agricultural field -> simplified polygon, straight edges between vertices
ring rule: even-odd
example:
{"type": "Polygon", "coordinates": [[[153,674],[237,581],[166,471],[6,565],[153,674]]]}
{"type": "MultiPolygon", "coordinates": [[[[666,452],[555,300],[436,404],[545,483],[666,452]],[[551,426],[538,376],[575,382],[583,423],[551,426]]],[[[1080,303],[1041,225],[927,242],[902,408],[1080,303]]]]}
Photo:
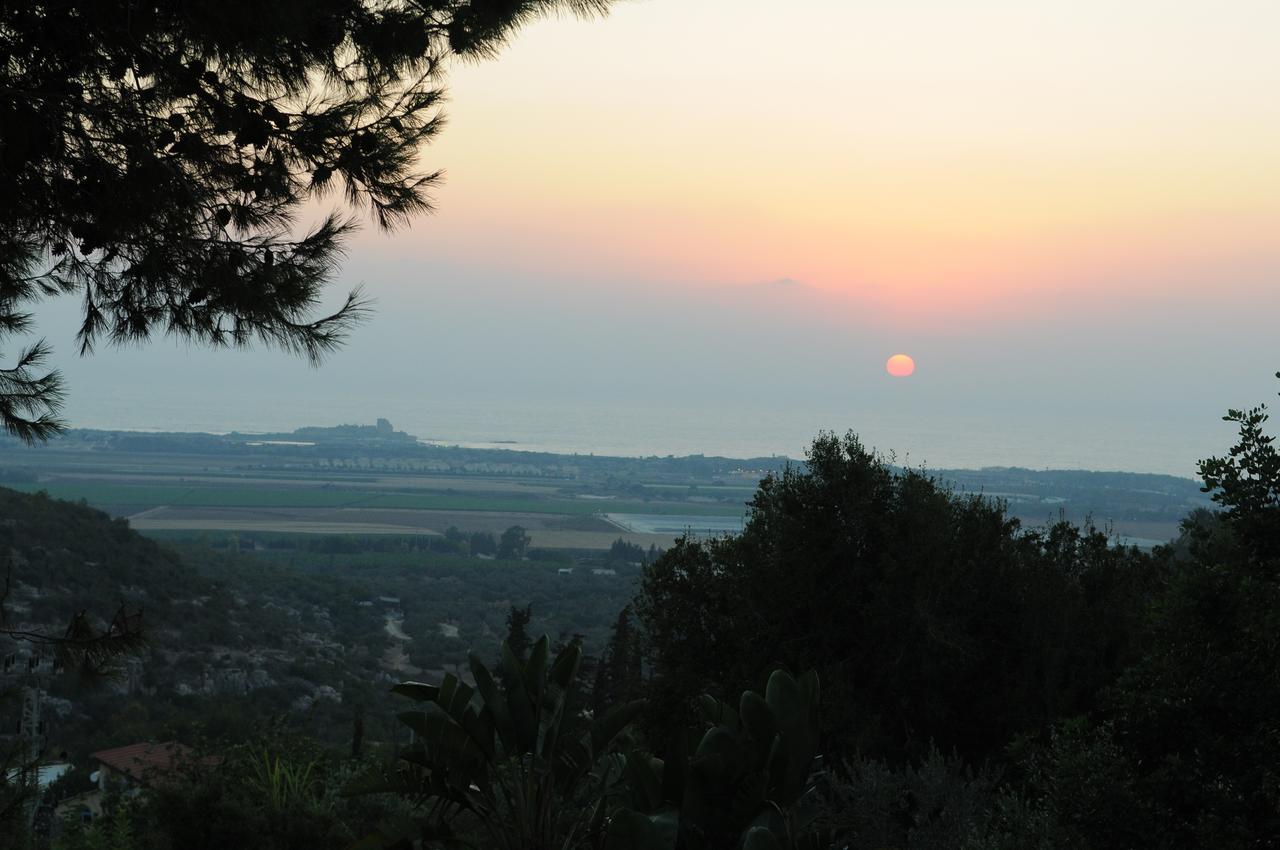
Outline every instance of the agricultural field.
{"type": "Polygon", "coordinates": [[[556,514],[491,510],[431,510],[356,508],[224,508],[218,507],[160,506],[127,517],[132,528],[144,533],[187,530],[360,535],[376,534],[441,536],[450,526],[469,532],[485,532],[498,535],[511,526],[519,525],[529,533],[531,546],[552,549],[607,549],[619,538],[644,548],[654,545],[664,548],[670,545],[676,535],[667,533],[634,533],[623,526],[593,517],[564,517],[556,514]]]}
{"type": "MultiPolygon", "coordinates": [[[[619,537],[632,544],[664,548],[686,530],[703,537],[738,531],[760,478],[795,462],[784,458],[733,459],[701,456],[633,458],[554,454],[434,445],[399,432],[365,426],[343,426],[276,435],[148,434],[128,432],[74,431],[38,449],[0,438],[0,486],[88,503],[129,521],[140,532],[231,531],[326,534],[435,535],[450,529],[497,534],[515,524],[527,529],[536,548],[607,550],[619,537]]],[[[1121,541],[1149,547],[1176,537],[1179,521],[1191,510],[1210,505],[1194,480],[1130,473],[992,468],[981,470],[938,470],[935,474],[961,492],[980,493],[1006,502],[1009,513],[1033,528],[1064,518],[1077,523],[1091,520],[1121,541]]]]}
{"type": "Polygon", "coordinates": [[[442,491],[398,489],[394,492],[380,492],[372,488],[348,489],[339,485],[303,483],[289,488],[277,482],[257,486],[202,484],[176,486],[81,482],[53,475],[50,482],[0,482],[4,486],[27,492],[43,490],[53,497],[75,501],[81,499],[123,515],[129,515],[127,508],[151,509],[156,507],[243,508],[318,508],[544,514],[560,516],[593,516],[603,514],[606,506],[611,513],[639,513],[676,516],[691,515],[740,516],[743,509],[712,504],[672,501],[652,502],[630,501],[589,501],[564,497],[526,496],[517,492],[495,492],[482,494],[442,491]]]}
{"type": "Polygon", "coordinates": [[[511,474],[503,464],[469,458],[452,474],[371,470],[370,445],[330,447],[323,459],[305,467],[286,450],[264,453],[261,443],[225,444],[216,452],[137,451],[148,435],[132,435],[127,447],[84,439],[34,450],[0,445],[0,485],[25,492],[43,491],[57,498],[85,502],[126,520],[143,534],[185,531],[339,534],[442,535],[447,529],[498,534],[515,524],[527,529],[533,547],[603,551],[619,539],[643,547],[668,547],[685,528],[739,528],[755,480],[727,486],[713,478],[687,475],[619,476],[565,470],[563,464],[519,467],[525,474],[511,474]],[[612,520],[611,516],[644,516],[670,519],[661,529],[612,520]]]}

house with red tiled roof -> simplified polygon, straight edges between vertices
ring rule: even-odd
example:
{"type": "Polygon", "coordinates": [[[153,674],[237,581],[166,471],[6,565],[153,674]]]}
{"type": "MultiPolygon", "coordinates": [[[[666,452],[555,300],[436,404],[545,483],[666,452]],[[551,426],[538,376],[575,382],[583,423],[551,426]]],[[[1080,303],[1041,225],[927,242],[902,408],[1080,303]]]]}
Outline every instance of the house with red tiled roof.
{"type": "Polygon", "coordinates": [[[143,786],[152,785],[172,774],[179,765],[190,761],[191,752],[189,748],[175,742],[159,743],[141,743],[95,752],[90,757],[98,764],[97,777],[99,789],[105,791],[111,786],[127,790],[136,790],[143,786]]]}

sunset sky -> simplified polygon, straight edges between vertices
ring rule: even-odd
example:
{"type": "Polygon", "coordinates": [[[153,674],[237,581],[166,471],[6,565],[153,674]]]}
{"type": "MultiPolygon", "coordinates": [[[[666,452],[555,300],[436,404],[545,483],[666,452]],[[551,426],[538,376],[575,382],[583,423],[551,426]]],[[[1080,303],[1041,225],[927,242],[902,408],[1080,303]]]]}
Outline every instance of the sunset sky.
{"type": "MultiPolygon", "coordinates": [[[[125,425],[120,401],[134,392],[121,369],[150,371],[153,394],[139,401],[161,420],[194,427],[227,419],[231,399],[271,399],[293,408],[298,426],[331,409],[331,421],[366,419],[416,398],[427,411],[512,400],[505,416],[520,416],[520,403],[629,401],[646,410],[699,403],[769,416],[795,411],[776,450],[798,454],[817,428],[854,428],[936,463],[993,462],[1007,442],[1008,463],[1146,468],[1189,473],[1194,459],[1230,443],[1218,419],[1223,409],[1273,399],[1280,362],[1280,4],[1273,2],[921,2],[646,0],[621,4],[603,21],[547,20],[523,30],[498,60],[451,69],[447,128],[424,158],[447,173],[436,214],[391,237],[368,229],[353,242],[342,285],[364,284],[379,301],[379,315],[319,373],[278,353],[231,354],[114,352],[81,362],[70,357],[70,304],[52,311],[45,324],[71,382],[73,425],[125,425]],[[900,350],[916,357],[917,374],[886,386],[884,358],[900,350]],[[981,433],[930,437],[925,422],[964,422],[981,433]],[[1060,424],[1087,416],[1093,430],[1060,424]]],[[[740,444],[707,436],[707,453],[740,444]]],[[[292,420],[274,410],[269,426],[292,420]]]]}
{"type": "Polygon", "coordinates": [[[1134,301],[1192,285],[1170,279],[1200,270],[1273,265],[1280,250],[1275,226],[1280,220],[1280,60],[1274,47],[1280,12],[1276,3],[915,3],[799,2],[794,4],[652,0],[621,5],[607,22],[550,21],[522,35],[499,62],[464,68],[454,79],[450,129],[430,156],[450,173],[439,199],[446,214],[397,247],[470,260],[498,234],[514,266],[595,280],[617,272],[702,286],[789,277],[905,324],[969,314],[1008,318],[1056,308],[1064,290],[1123,288],[1134,301]]]}

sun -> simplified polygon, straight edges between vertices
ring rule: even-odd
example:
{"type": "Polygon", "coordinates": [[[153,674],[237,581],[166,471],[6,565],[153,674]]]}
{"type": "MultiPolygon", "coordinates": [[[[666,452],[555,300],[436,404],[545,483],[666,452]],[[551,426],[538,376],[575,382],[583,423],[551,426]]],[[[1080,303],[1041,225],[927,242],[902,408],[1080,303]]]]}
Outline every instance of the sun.
{"type": "Polygon", "coordinates": [[[885,368],[889,375],[897,378],[906,377],[912,375],[915,370],[915,363],[912,357],[905,354],[895,354],[888,359],[885,368]]]}

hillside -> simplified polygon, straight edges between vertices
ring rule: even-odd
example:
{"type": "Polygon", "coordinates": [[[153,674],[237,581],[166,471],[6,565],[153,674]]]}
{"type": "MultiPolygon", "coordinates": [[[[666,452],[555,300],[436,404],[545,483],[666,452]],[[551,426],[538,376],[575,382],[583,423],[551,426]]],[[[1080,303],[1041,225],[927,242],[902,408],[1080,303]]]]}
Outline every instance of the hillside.
{"type": "MultiPolygon", "coordinates": [[[[142,612],[146,646],[139,655],[126,659],[114,677],[99,684],[72,681],[70,674],[53,674],[48,659],[29,644],[1,637],[3,654],[13,658],[2,678],[6,690],[36,681],[48,691],[46,724],[49,747],[75,754],[135,737],[154,737],[158,730],[196,720],[228,728],[325,701],[339,707],[345,686],[374,687],[386,641],[379,614],[349,604],[356,591],[337,577],[315,582],[268,563],[249,569],[234,559],[210,556],[197,569],[165,547],[132,531],[126,522],[80,504],[0,489],[0,548],[8,565],[10,589],[4,610],[9,628],[60,635],[76,611],[84,610],[103,626],[121,604],[142,612]],[[348,610],[337,619],[327,612],[342,602],[348,610]]],[[[10,700],[0,711],[16,715],[17,705],[10,700]]],[[[16,716],[3,725],[7,731],[16,727],[16,716]]]]}
{"type": "MultiPolygon", "coordinates": [[[[138,656],[127,659],[116,677],[92,689],[50,671],[47,657],[34,676],[47,691],[49,745],[75,754],[165,733],[232,735],[279,717],[324,740],[342,740],[357,715],[369,716],[368,737],[391,733],[387,685],[408,677],[433,678],[464,662],[468,648],[498,647],[511,606],[533,605],[533,629],[561,638],[582,634],[589,650],[602,646],[618,611],[630,597],[639,568],[633,563],[534,551],[525,560],[505,561],[447,551],[444,537],[261,536],[251,544],[235,534],[172,535],[162,542],[138,535],[126,522],[82,504],[0,488],[0,549],[9,564],[11,587],[6,607],[8,627],[59,635],[76,612],[84,610],[102,626],[121,605],[142,612],[147,645],[138,656]]],[[[16,657],[10,673],[0,675],[7,689],[27,684],[31,645],[0,638],[0,655],[16,657]]],[[[4,730],[16,729],[17,703],[0,704],[4,730]]]]}

